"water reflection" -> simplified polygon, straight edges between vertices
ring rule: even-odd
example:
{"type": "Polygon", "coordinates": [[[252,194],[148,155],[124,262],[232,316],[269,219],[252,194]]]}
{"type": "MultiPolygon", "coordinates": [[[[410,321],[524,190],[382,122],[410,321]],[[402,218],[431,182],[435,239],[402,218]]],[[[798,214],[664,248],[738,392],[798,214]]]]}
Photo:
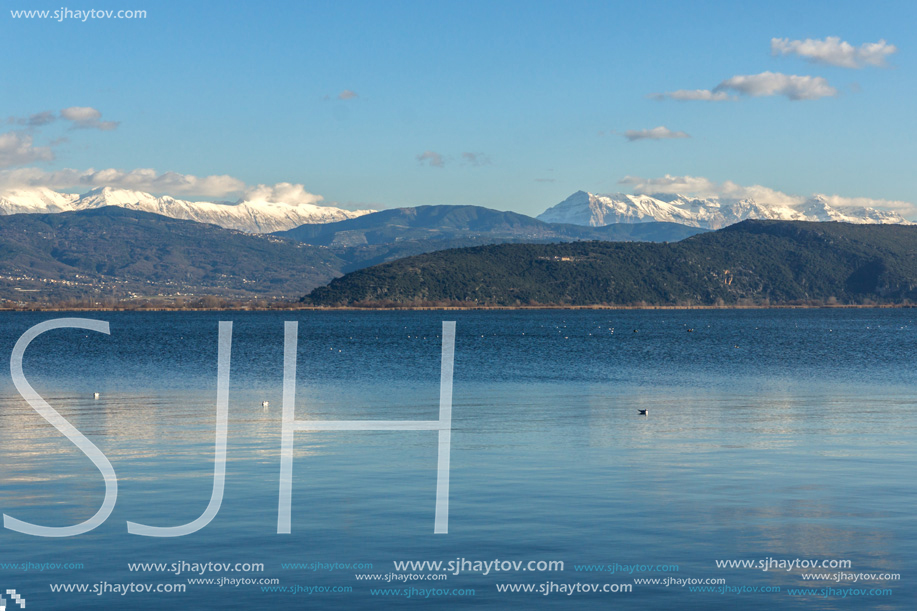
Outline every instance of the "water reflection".
{"type": "MultiPolygon", "coordinates": [[[[298,432],[295,437],[293,536],[275,535],[279,467],[283,321],[295,316],[301,323],[296,419],[432,419],[438,414],[440,313],[110,314],[112,336],[42,336],[25,356],[24,369],[35,389],[109,456],[121,482],[117,511],[100,531],[68,542],[48,542],[0,533],[6,552],[18,556],[66,554],[86,559],[92,579],[130,580],[125,563],[194,554],[273,563],[311,559],[367,559],[387,567],[393,559],[490,556],[563,559],[569,563],[680,563],[683,576],[721,576],[744,585],[801,585],[799,576],[715,568],[715,559],[776,557],[851,558],[857,570],[905,572],[915,564],[912,473],[917,463],[917,375],[910,363],[917,352],[917,329],[906,310],[819,312],[454,312],[458,321],[453,418],[451,534],[442,540],[431,537],[436,474],[436,440],[429,432],[298,432]],[[209,500],[213,470],[217,321],[234,321],[226,497],[219,515],[206,530],[167,544],[125,534],[124,520],[167,526],[196,519],[209,500]]],[[[18,397],[7,380],[0,383],[0,502],[3,512],[52,526],[74,523],[94,514],[104,490],[93,465],[18,397]]],[[[643,588],[633,593],[633,608],[733,608],[735,599],[688,598],[662,588],[643,588]]],[[[495,596],[492,579],[477,577],[453,583],[476,585],[482,593],[475,606],[529,608],[530,599],[495,596]]],[[[0,315],[0,349],[7,354],[20,333],[47,315],[0,315]]],[[[799,601],[786,597],[743,600],[749,608],[832,608],[832,601],[799,601]]],[[[234,590],[232,605],[266,604],[259,591],[234,590]]],[[[354,609],[376,608],[363,590],[346,601],[354,609]]],[[[911,583],[893,583],[896,602],[914,593],[911,583]]],[[[213,600],[213,592],[189,593],[191,608],[213,600]]],[[[353,576],[331,575],[322,584],[353,584],[353,576]]],[[[545,598],[543,606],[568,609],[566,600],[545,598]]],[[[154,608],[162,601],[133,599],[138,608],[154,608]]],[[[36,592],[47,589],[47,580],[29,577],[36,592]]]]}

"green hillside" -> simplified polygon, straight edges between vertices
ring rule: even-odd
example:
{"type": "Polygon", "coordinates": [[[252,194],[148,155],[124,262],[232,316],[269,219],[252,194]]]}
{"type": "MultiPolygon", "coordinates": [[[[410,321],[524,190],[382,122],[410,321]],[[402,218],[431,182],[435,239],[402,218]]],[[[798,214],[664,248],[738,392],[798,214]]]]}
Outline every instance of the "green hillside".
{"type": "Polygon", "coordinates": [[[79,298],[129,299],[136,295],[217,295],[231,297],[298,296],[338,275],[342,262],[325,249],[284,241],[275,237],[246,234],[210,225],[115,207],[54,214],[17,214],[0,218],[0,297],[15,301],[37,302],[79,298]]]}
{"type": "Polygon", "coordinates": [[[917,298],[917,226],[765,221],[748,221],[671,244],[603,242],[599,241],[552,244],[508,244],[451,250],[420,255],[352,272],[310,293],[303,302],[316,305],[454,304],[505,305],[546,304],[577,305],[689,305],[756,303],[783,304],[818,301],[849,303],[898,303],[917,298]]]}

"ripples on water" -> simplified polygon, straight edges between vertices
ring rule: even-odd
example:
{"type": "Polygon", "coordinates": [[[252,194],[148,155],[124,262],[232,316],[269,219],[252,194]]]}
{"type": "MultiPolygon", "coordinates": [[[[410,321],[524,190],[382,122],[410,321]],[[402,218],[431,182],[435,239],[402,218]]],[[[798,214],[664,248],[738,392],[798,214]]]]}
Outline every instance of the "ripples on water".
{"type": "MultiPolygon", "coordinates": [[[[614,603],[634,608],[840,608],[843,604],[887,608],[913,608],[914,472],[917,330],[911,310],[769,310],[761,311],[603,311],[264,313],[100,313],[89,316],[111,322],[111,336],[74,330],[51,331],[32,342],[23,365],[33,387],[107,454],[119,476],[119,503],[106,524],[90,534],[67,540],[38,539],[0,530],[3,561],[83,562],[85,570],[10,576],[35,609],[65,608],[78,601],[90,608],[123,608],[125,598],[49,594],[48,582],[185,582],[162,575],[129,573],[126,562],[221,561],[266,563],[265,577],[280,577],[282,584],[352,585],[354,594],[263,595],[257,586],[196,588],[170,598],[132,595],[130,605],[146,609],[176,602],[194,608],[301,607],[306,604],[369,609],[404,602],[367,596],[368,585],[345,571],[313,574],[280,570],[280,562],[372,562],[377,573],[391,572],[393,560],[564,559],[565,573],[451,577],[448,582],[413,582],[414,587],[475,587],[475,599],[429,599],[417,604],[517,608],[607,604],[607,595],[497,595],[495,582],[628,583],[634,576],[576,573],[573,564],[680,564],[679,578],[725,577],[729,586],[806,586],[796,572],[716,569],[716,559],[837,558],[853,560],[853,572],[901,572],[892,597],[848,600],[798,599],[782,594],[694,594],[676,586],[637,586],[632,594],[611,595],[614,603]],[[435,419],[438,414],[440,330],[443,319],[457,321],[450,535],[432,536],[437,437],[432,432],[296,433],[293,535],[276,536],[284,320],[299,320],[298,419],[435,419]],[[193,521],[210,499],[218,320],[234,320],[226,494],[220,514],[204,531],[181,539],[159,540],[126,535],[125,520],[164,526],[193,521]]],[[[96,468],[25,404],[6,375],[0,383],[0,508],[9,515],[48,526],[83,521],[97,510],[104,489],[96,468]]],[[[16,340],[30,325],[59,315],[4,312],[0,318],[0,352],[9,355],[16,340]]]]}

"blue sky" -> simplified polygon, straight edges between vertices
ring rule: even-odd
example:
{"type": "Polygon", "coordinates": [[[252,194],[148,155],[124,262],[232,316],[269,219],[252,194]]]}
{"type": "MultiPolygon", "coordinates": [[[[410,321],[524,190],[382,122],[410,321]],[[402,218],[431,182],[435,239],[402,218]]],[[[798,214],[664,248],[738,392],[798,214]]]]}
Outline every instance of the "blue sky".
{"type": "Polygon", "coordinates": [[[24,180],[63,189],[61,169],[85,177],[89,170],[119,170],[95,177],[82,191],[104,179],[191,198],[236,199],[254,185],[289,182],[348,207],[393,207],[426,204],[474,204],[535,215],[579,189],[597,192],[652,190],[666,174],[702,193],[761,186],[783,194],[806,196],[815,193],[895,201],[898,210],[917,200],[914,33],[917,5],[912,2],[639,2],[181,2],[142,0],[51,2],[12,0],[3,9],[146,9],[146,19],[14,19],[7,10],[1,16],[0,186],[8,188],[24,180]],[[815,58],[793,42],[830,37],[855,47],[884,40],[886,53],[854,55],[848,68],[829,50],[815,58]],[[708,90],[726,101],[656,100],[649,95],[682,90],[708,90]],[[822,98],[791,100],[772,80],[802,76],[802,94],[822,98]],[[167,182],[125,177],[138,168],[182,175],[167,182]],[[648,139],[642,131],[661,127],[690,137],[648,139]],[[767,73],[787,76],[767,77],[715,89],[733,77],[767,73]],[[28,117],[50,110],[56,121],[28,126],[28,117]],[[772,54],[772,38],[786,39],[786,53],[772,54]]]}

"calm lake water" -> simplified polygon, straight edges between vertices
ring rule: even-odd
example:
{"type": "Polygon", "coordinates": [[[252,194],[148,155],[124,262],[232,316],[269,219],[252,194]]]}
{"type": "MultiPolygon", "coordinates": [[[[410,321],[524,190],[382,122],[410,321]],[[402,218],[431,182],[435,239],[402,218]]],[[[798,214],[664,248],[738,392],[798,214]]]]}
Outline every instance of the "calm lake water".
{"type": "MultiPolygon", "coordinates": [[[[75,330],[53,330],[32,341],[23,366],[32,387],[104,452],[117,472],[119,487],[116,509],[102,526],[83,536],[49,540],[0,529],[0,593],[15,588],[31,609],[470,608],[514,609],[618,607],[640,609],[914,609],[917,601],[913,570],[917,560],[917,310],[767,310],[763,311],[589,311],[250,313],[76,313],[110,323],[111,335],[75,330]],[[436,432],[296,432],[291,535],[276,535],[281,424],[284,320],[299,321],[297,419],[435,420],[438,416],[441,321],[456,320],[449,535],[433,535],[437,458],[436,432]],[[129,535],[125,521],[161,526],[181,525],[200,516],[210,499],[213,473],[218,321],[233,320],[227,476],[223,507],[210,525],[191,536],[167,539],[129,535]],[[563,571],[465,571],[442,580],[368,581],[354,575],[432,575],[430,570],[395,569],[394,561],[455,561],[564,561],[563,571]],[[718,568],[717,560],[849,560],[849,569],[718,568]],[[211,571],[130,570],[129,563],[263,563],[263,571],[211,571]],[[100,584],[186,585],[181,593],[91,593],[100,584]],[[299,593],[265,591],[261,584],[189,584],[188,578],[273,579],[299,593]],[[634,583],[665,578],[684,580],[724,579],[724,593],[690,591],[691,585],[634,583]],[[834,581],[803,579],[802,574],[900,574],[900,580],[834,581]],[[631,585],[631,592],[564,594],[567,584],[631,585]],[[498,592],[498,584],[535,584],[536,592],[498,592]],[[52,592],[57,584],[87,584],[88,593],[52,592]],[[450,595],[398,594],[378,590],[446,590],[450,595]],[[835,594],[791,594],[801,588],[834,588],[835,594]],[[640,565],[633,573],[588,566],[640,565]],[[20,563],[79,566],[23,570],[20,563]],[[889,588],[891,595],[867,595],[873,589],[889,588]],[[555,590],[544,596],[537,588],[553,583],[555,590]],[[367,566],[328,570],[335,563],[367,566]]],[[[68,526],[93,516],[103,500],[104,482],[94,465],[20,398],[7,371],[0,380],[0,512],[46,526],[68,526]]],[[[18,337],[36,323],[68,314],[0,313],[0,351],[7,360],[18,337]]]]}

